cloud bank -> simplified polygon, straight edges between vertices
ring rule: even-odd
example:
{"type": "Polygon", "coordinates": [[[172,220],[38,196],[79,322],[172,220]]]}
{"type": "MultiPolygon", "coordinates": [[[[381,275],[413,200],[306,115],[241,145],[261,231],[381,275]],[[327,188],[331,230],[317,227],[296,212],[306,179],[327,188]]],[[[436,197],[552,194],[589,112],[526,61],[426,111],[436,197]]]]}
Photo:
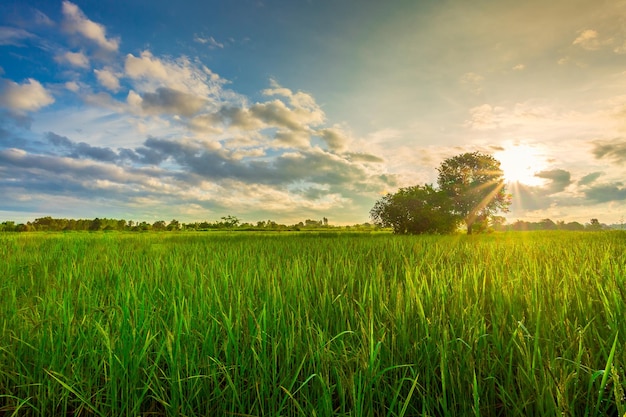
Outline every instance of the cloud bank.
{"type": "MultiPolygon", "coordinates": [[[[109,35],[104,25],[92,21],[73,3],[62,2],[62,30],[69,36],[78,36],[85,47],[78,52],[59,47],[54,61],[73,69],[62,88],[49,89],[33,78],[20,84],[3,79],[0,105],[16,114],[32,113],[54,103],[55,97],[77,105],[55,109],[45,131],[23,129],[24,144],[8,138],[0,143],[0,190],[9,196],[29,195],[31,211],[49,196],[75,201],[87,199],[116,206],[121,213],[135,211],[138,204],[144,204],[148,216],[160,211],[170,216],[190,212],[207,217],[220,210],[264,217],[281,214],[288,220],[294,214],[314,216],[329,215],[328,211],[351,212],[364,199],[374,200],[382,190],[394,186],[394,177],[385,172],[382,158],[363,151],[350,150],[351,137],[348,130],[338,125],[327,126],[327,116],[311,94],[286,88],[273,79],[260,94],[261,100],[253,101],[226,86],[230,84],[199,61],[186,56],[172,57],[157,56],[147,48],[138,54],[120,52],[121,39],[109,35]],[[97,137],[80,127],[82,119],[101,132],[97,137]],[[100,66],[103,51],[109,54],[105,66],[100,66]],[[75,111],[81,103],[86,109],[75,111]]],[[[224,47],[212,38],[197,37],[196,42],[219,48],[224,47]]],[[[26,35],[18,33],[4,37],[12,40],[26,35]]]]}
{"type": "Polygon", "coordinates": [[[355,11],[350,3],[316,5],[315,13],[302,4],[279,11],[272,5],[243,11],[228,4],[198,25],[192,8],[179,7],[175,19],[156,6],[153,16],[169,23],[162,33],[138,19],[136,28],[97,3],[81,6],[67,0],[41,11],[29,7],[14,16],[0,16],[0,47],[4,53],[0,71],[0,196],[0,207],[9,217],[47,215],[196,220],[235,214],[251,220],[270,218],[286,222],[325,217],[335,222],[363,222],[377,198],[402,186],[436,182],[436,169],[443,159],[464,152],[513,152],[511,160],[536,178],[532,184],[510,184],[515,206],[509,218],[583,220],[591,211],[618,219],[624,210],[625,140],[626,79],[621,62],[626,35],[617,18],[626,10],[618,3],[594,5],[575,0],[575,7],[559,0],[550,6],[516,2],[486,4],[479,10],[468,3],[377,5],[355,11]],[[514,152],[526,146],[537,150],[535,157],[514,152]],[[235,16],[226,29],[218,19],[235,16]]]}

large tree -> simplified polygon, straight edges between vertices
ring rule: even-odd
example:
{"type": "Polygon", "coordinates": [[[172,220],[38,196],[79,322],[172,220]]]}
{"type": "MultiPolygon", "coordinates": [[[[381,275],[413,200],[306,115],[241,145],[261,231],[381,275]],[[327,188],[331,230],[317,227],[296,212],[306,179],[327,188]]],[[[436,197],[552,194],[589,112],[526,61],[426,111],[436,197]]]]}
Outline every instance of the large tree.
{"type": "Polygon", "coordinates": [[[438,179],[439,189],[447,195],[451,202],[453,213],[461,217],[466,225],[468,234],[472,234],[472,226],[477,222],[485,221],[491,216],[500,211],[507,212],[511,202],[511,196],[506,193],[504,182],[503,173],[500,167],[500,162],[491,155],[475,152],[471,153],[465,153],[445,160],[438,169],[439,174],[438,179]]]}
{"type": "Polygon", "coordinates": [[[394,194],[388,194],[380,199],[370,211],[370,215],[375,224],[384,227],[392,227],[395,234],[449,233],[454,232],[459,222],[459,217],[453,213],[450,199],[443,193],[427,184],[425,185],[402,188],[394,194]]]}

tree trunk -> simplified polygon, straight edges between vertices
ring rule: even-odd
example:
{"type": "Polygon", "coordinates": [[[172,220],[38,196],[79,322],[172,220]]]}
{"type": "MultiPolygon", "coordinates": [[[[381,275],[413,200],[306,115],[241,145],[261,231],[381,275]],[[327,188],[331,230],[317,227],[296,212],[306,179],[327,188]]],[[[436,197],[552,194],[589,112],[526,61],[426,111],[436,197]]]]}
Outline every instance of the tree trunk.
{"type": "Polygon", "coordinates": [[[467,235],[471,235],[472,233],[472,225],[474,224],[470,223],[466,223],[467,225],[467,235]]]}

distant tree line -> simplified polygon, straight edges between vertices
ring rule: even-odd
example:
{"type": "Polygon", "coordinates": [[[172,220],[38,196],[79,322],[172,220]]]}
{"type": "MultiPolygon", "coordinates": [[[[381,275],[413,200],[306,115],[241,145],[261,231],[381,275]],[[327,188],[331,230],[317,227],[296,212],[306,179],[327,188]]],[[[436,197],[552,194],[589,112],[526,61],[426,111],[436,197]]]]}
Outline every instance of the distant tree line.
{"type": "MultiPolygon", "coordinates": [[[[71,219],[46,217],[38,218],[31,222],[17,224],[13,221],[5,221],[0,224],[0,232],[69,231],[106,231],[142,232],[153,231],[159,232],[176,231],[199,231],[222,230],[255,231],[341,230],[354,231],[373,231],[384,230],[379,225],[366,223],[347,226],[338,226],[330,225],[326,216],[321,220],[308,219],[291,225],[281,224],[271,220],[264,220],[253,223],[241,222],[237,217],[228,215],[215,222],[208,221],[183,223],[175,219],[168,222],[160,220],[151,223],[144,221],[139,222],[120,219],[99,218],[91,219],[71,219]]],[[[600,223],[596,218],[591,219],[589,223],[583,224],[576,222],[553,221],[547,218],[537,222],[533,222],[518,220],[509,224],[505,224],[506,218],[499,216],[492,216],[487,220],[478,221],[474,223],[474,231],[479,233],[494,231],[524,231],[549,230],[595,231],[620,228],[621,225],[608,225],[600,223]]],[[[442,230],[450,225],[445,220],[446,215],[436,211],[429,213],[422,211],[421,224],[437,227],[442,230]]],[[[396,194],[401,197],[406,195],[406,189],[396,194]]],[[[396,227],[408,227],[403,225],[396,227]]]]}
{"type": "Polygon", "coordinates": [[[558,230],[581,231],[594,231],[607,230],[615,227],[600,223],[598,219],[596,218],[591,219],[589,223],[583,224],[576,222],[569,222],[559,221],[555,222],[548,218],[535,222],[523,221],[519,220],[511,224],[497,224],[493,225],[493,230],[506,231],[524,231],[547,230],[558,230]]]}
{"type": "Polygon", "coordinates": [[[208,221],[183,223],[175,219],[168,222],[161,220],[151,223],[144,221],[138,222],[130,220],[102,218],[88,219],[76,219],[54,218],[50,216],[38,218],[31,222],[17,224],[13,221],[5,221],[0,224],[0,232],[66,231],[114,231],[139,232],[156,231],[160,232],[171,231],[198,231],[221,230],[260,231],[266,230],[287,231],[329,229],[364,230],[379,230],[378,226],[367,223],[350,226],[332,226],[326,217],[320,220],[307,219],[292,225],[280,224],[272,220],[264,220],[253,223],[243,222],[235,216],[229,215],[222,218],[218,221],[208,221]]]}
{"type": "MultiPolygon", "coordinates": [[[[168,222],[161,220],[151,223],[144,221],[139,222],[105,218],[85,219],[75,219],[55,218],[47,217],[38,218],[31,222],[17,224],[13,221],[5,221],[0,224],[0,232],[69,231],[113,231],[140,232],[155,231],[159,232],[172,231],[198,231],[221,230],[261,231],[336,230],[361,231],[372,231],[383,230],[380,226],[368,223],[356,224],[349,226],[338,226],[330,225],[325,217],[321,220],[308,219],[292,225],[281,224],[271,220],[258,221],[254,223],[242,222],[234,216],[227,216],[213,222],[205,221],[199,222],[183,223],[175,219],[168,222]]],[[[494,231],[526,231],[549,230],[594,231],[622,228],[622,225],[608,225],[600,223],[598,219],[591,219],[589,223],[554,221],[548,218],[535,222],[518,220],[509,224],[505,224],[505,218],[500,216],[493,216],[487,221],[482,221],[474,224],[474,231],[479,233],[494,231]]],[[[434,213],[430,220],[422,220],[432,224],[441,221],[440,213],[434,213]]]]}

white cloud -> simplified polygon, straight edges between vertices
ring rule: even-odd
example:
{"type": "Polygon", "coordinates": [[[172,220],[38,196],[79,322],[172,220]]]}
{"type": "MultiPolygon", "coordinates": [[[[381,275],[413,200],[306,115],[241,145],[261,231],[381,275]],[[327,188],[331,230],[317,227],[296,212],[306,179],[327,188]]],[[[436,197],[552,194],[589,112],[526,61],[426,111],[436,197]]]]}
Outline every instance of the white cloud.
{"type": "Polygon", "coordinates": [[[517,64],[519,65],[515,65],[512,69],[516,71],[521,71],[525,69],[525,65],[523,64],[517,64]]]}
{"type": "MultiPolygon", "coordinates": [[[[290,110],[292,114],[292,120],[297,119],[299,123],[311,125],[319,125],[325,122],[325,115],[315,100],[310,94],[299,91],[295,93],[289,89],[281,86],[274,80],[270,80],[272,88],[263,90],[263,94],[269,96],[282,96],[289,99],[289,104],[293,107],[290,110]]],[[[272,103],[281,104],[283,103],[277,100],[276,100],[272,103]]]]}
{"type": "Polygon", "coordinates": [[[168,70],[165,65],[161,61],[160,59],[154,57],[150,51],[143,51],[140,57],[136,57],[129,53],[126,58],[125,65],[126,74],[132,78],[153,78],[159,80],[167,80],[168,76],[168,70]]]}
{"type": "Polygon", "coordinates": [[[18,84],[9,80],[4,80],[0,81],[0,106],[7,108],[12,111],[19,113],[37,110],[54,102],[54,97],[36,80],[29,78],[27,82],[22,84],[18,84]]]}
{"type": "Polygon", "coordinates": [[[578,37],[573,41],[572,45],[578,45],[586,50],[598,50],[607,45],[611,44],[614,40],[611,38],[602,39],[597,31],[592,29],[586,29],[580,33],[578,37]]]}
{"type": "Polygon", "coordinates": [[[317,131],[317,133],[326,143],[329,149],[334,151],[341,152],[346,150],[347,146],[350,141],[348,135],[339,126],[333,126],[335,127],[322,129],[317,131]]]}
{"type": "Polygon", "coordinates": [[[307,132],[287,130],[280,130],[276,132],[274,139],[271,143],[272,147],[281,148],[281,147],[294,148],[308,148],[310,145],[310,136],[307,132]]]}
{"type": "MultiPolygon", "coordinates": [[[[267,134],[267,129],[277,129],[270,132],[274,137],[271,143],[273,147],[286,147],[293,146],[301,148],[310,145],[311,136],[316,134],[315,127],[325,123],[325,115],[312,96],[306,93],[300,92],[295,93],[288,89],[279,86],[273,82],[273,88],[262,91],[264,95],[281,97],[263,102],[258,102],[249,106],[243,101],[239,103],[233,103],[220,98],[218,111],[214,111],[209,107],[203,113],[197,114],[201,110],[200,106],[193,105],[199,96],[185,98],[185,112],[177,113],[184,116],[194,116],[188,123],[188,127],[198,132],[209,133],[220,133],[226,130],[230,132],[236,131],[249,137],[252,142],[267,134]]],[[[340,133],[338,129],[325,131],[321,129],[317,134],[321,138],[328,141],[329,148],[339,149],[345,140],[339,137],[340,133]]],[[[143,95],[144,102],[141,106],[146,109],[145,99],[154,93],[147,93],[143,95]]],[[[177,109],[182,109],[182,100],[175,100],[177,109]]],[[[159,88],[156,93],[162,92],[169,89],[159,88]]],[[[157,106],[163,108],[169,106],[157,106]]]]}
{"type": "Polygon", "coordinates": [[[57,62],[65,62],[69,63],[74,66],[81,68],[89,68],[89,59],[84,53],[80,52],[74,52],[68,51],[56,57],[57,62]]]}
{"type": "Polygon", "coordinates": [[[270,126],[284,127],[296,131],[305,129],[303,125],[306,121],[299,118],[297,114],[280,100],[274,100],[263,103],[257,103],[250,108],[250,111],[252,115],[270,126]]]}
{"type": "Polygon", "coordinates": [[[132,90],[129,91],[129,92],[126,100],[128,104],[135,112],[139,112],[141,108],[141,105],[143,100],[139,94],[132,90]]]}
{"type": "Polygon", "coordinates": [[[80,88],[78,84],[74,81],[69,81],[65,83],[66,90],[67,89],[73,92],[78,92],[80,88]]]}
{"type": "Polygon", "coordinates": [[[597,49],[598,41],[598,32],[594,30],[588,29],[581,32],[579,36],[574,40],[573,45],[579,45],[586,49],[597,49]]]}
{"type": "Polygon", "coordinates": [[[141,53],[139,58],[129,53],[126,57],[124,69],[127,76],[134,81],[136,89],[140,92],[152,92],[159,88],[167,88],[202,97],[207,99],[211,97],[215,99],[222,93],[221,87],[226,81],[222,79],[205,66],[197,62],[191,62],[187,57],[183,56],[177,59],[161,59],[154,57],[151,52],[146,50],[141,53]]]}
{"type": "Polygon", "coordinates": [[[222,49],[224,48],[224,44],[217,41],[211,36],[207,38],[197,35],[194,36],[194,41],[203,44],[207,44],[210,49],[214,49],[218,48],[222,49]]]}
{"type": "Polygon", "coordinates": [[[118,77],[110,68],[105,68],[100,70],[96,69],[94,71],[98,81],[101,85],[113,92],[118,92],[120,89],[120,85],[118,77]]]}
{"type": "Polygon", "coordinates": [[[87,18],[77,5],[68,1],[63,1],[62,8],[62,12],[64,16],[64,20],[63,25],[66,31],[70,33],[78,33],[90,40],[104,50],[112,52],[117,51],[119,46],[119,38],[106,38],[106,30],[103,25],[94,22],[87,18]]]}

